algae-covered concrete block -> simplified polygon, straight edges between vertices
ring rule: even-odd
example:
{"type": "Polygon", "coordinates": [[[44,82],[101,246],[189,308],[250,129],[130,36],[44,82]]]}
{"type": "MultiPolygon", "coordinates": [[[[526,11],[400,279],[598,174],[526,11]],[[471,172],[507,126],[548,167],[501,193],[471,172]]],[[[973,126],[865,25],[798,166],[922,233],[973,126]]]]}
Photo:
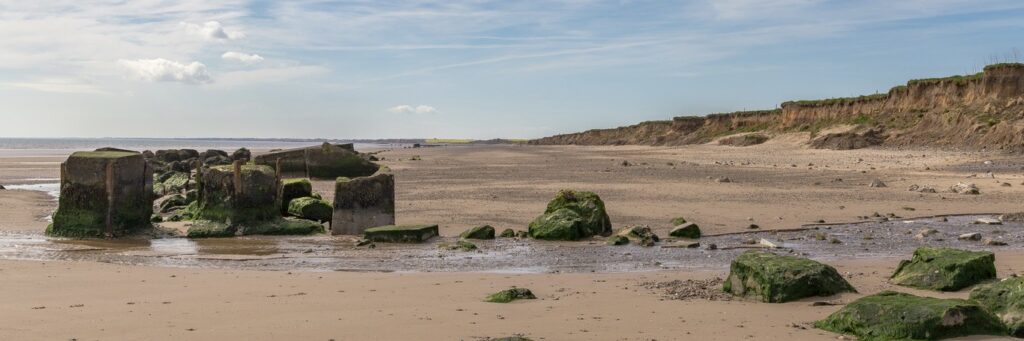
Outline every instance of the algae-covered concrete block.
{"type": "Polygon", "coordinates": [[[844,292],[855,292],[854,288],[832,267],[809,259],[789,256],[781,256],[766,252],[756,251],[749,251],[742,254],[731,263],[730,273],[723,285],[723,290],[734,295],[757,299],[764,302],[773,303],[786,302],[814,296],[828,296],[844,292]]]}
{"type": "Polygon", "coordinates": [[[988,310],[999,317],[1006,326],[1008,334],[1019,338],[1024,336],[1024,277],[1010,277],[995,283],[981,285],[970,292],[970,300],[977,302],[988,310]]]}
{"type": "Polygon", "coordinates": [[[955,291],[978,283],[996,278],[996,272],[993,253],[984,251],[971,251],[948,248],[921,247],[916,249],[911,260],[902,260],[890,280],[893,284],[918,288],[945,291],[955,291]]]}
{"type": "Polygon", "coordinates": [[[303,148],[278,151],[256,156],[254,160],[257,164],[275,167],[279,159],[282,172],[292,174],[301,174],[306,177],[325,179],[331,179],[339,177],[359,177],[372,175],[379,170],[380,166],[368,160],[358,153],[354,151],[351,144],[341,145],[326,143],[321,145],[303,148]]]}
{"type": "Polygon", "coordinates": [[[312,197],[304,197],[291,200],[288,206],[288,213],[291,215],[302,218],[320,222],[329,222],[332,218],[333,209],[329,203],[323,200],[312,197]]]}
{"type": "Polygon", "coordinates": [[[349,178],[341,177],[336,180],[333,217],[331,221],[332,234],[337,235],[342,234],[357,235],[362,233],[368,228],[376,226],[392,225],[395,221],[395,197],[394,178],[387,167],[381,167],[376,173],[369,177],[349,178]]]}
{"type": "Polygon", "coordinates": [[[282,179],[282,186],[281,194],[282,200],[282,214],[287,213],[288,207],[291,200],[304,197],[313,197],[312,185],[309,179],[300,178],[298,179],[282,179]]]}
{"type": "Polygon", "coordinates": [[[999,320],[983,307],[974,302],[958,299],[944,299],[916,296],[904,293],[886,291],[870,296],[866,296],[851,302],[825,319],[815,323],[815,327],[838,333],[855,335],[861,340],[934,340],[973,335],[1001,335],[1005,332],[999,320]]]}
{"type": "Polygon", "coordinates": [[[216,166],[202,169],[199,187],[199,199],[193,214],[193,218],[233,224],[277,219],[281,217],[281,203],[278,195],[279,187],[279,181],[272,167],[259,165],[242,165],[237,161],[235,165],[216,166]]]}
{"type": "Polygon", "coordinates": [[[116,237],[130,234],[149,227],[153,209],[152,172],[139,152],[107,150],[109,151],[75,152],[61,165],[61,188],[58,207],[53,216],[53,224],[46,230],[49,235],[71,237],[116,237]]]}
{"type": "Polygon", "coordinates": [[[420,243],[439,235],[438,225],[389,225],[370,228],[365,230],[365,238],[371,241],[376,242],[411,243],[420,243]]]}

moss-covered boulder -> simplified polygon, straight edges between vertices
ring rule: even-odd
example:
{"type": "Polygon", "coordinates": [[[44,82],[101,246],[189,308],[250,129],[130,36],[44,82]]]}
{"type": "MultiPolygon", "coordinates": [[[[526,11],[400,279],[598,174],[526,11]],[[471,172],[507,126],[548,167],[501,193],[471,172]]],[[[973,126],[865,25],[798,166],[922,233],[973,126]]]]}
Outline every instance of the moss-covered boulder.
{"type": "Polygon", "coordinates": [[[325,233],[325,228],[321,223],[311,220],[289,217],[287,218],[280,218],[272,220],[246,223],[240,225],[241,234],[246,235],[307,235],[321,233],[325,233]]]}
{"type": "Polygon", "coordinates": [[[420,243],[439,235],[438,225],[387,225],[366,229],[364,233],[365,239],[375,242],[408,243],[420,243]]]}
{"type": "Polygon", "coordinates": [[[932,340],[974,335],[1003,335],[1003,327],[998,319],[975,302],[957,299],[942,299],[916,296],[904,293],[887,291],[857,299],[814,325],[818,328],[838,333],[855,335],[861,340],[932,340]]]}
{"type": "Polygon", "coordinates": [[[306,197],[313,197],[312,185],[309,179],[301,178],[295,178],[293,179],[283,179],[281,182],[282,214],[286,214],[288,210],[288,206],[292,199],[306,197]]]}
{"type": "Polygon", "coordinates": [[[159,208],[161,213],[166,213],[183,208],[189,204],[188,200],[185,196],[178,194],[174,194],[164,198],[160,203],[159,208]]]}
{"type": "Polygon", "coordinates": [[[158,195],[164,195],[176,193],[184,193],[188,188],[190,178],[190,174],[186,172],[172,171],[168,171],[155,176],[154,187],[154,193],[158,195]]]}
{"type": "Polygon", "coordinates": [[[725,292],[770,303],[779,303],[817,296],[828,296],[846,292],[855,292],[854,288],[832,267],[809,259],[790,256],[781,256],[761,251],[748,251],[737,257],[731,264],[729,277],[724,281],[723,288],[725,292]]]}
{"type": "Polygon", "coordinates": [[[474,251],[478,249],[477,245],[474,244],[465,240],[459,240],[452,244],[440,244],[439,247],[450,251],[461,251],[465,252],[474,251]]]}
{"type": "Polygon", "coordinates": [[[469,229],[460,234],[460,238],[467,239],[474,239],[487,240],[495,238],[495,230],[492,226],[488,225],[483,225],[475,227],[469,229]]]}
{"type": "Polygon", "coordinates": [[[279,182],[276,176],[275,170],[266,165],[232,165],[216,166],[203,169],[199,186],[198,200],[193,213],[194,219],[208,220],[233,224],[276,220],[281,217],[280,208],[282,204],[278,195],[279,182]]]}
{"type": "Polygon", "coordinates": [[[618,235],[614,235],[612,236],[611,236],[606,239],[606,243],[607,245],[616,246],[628,245],[630,243],[630,239],[624,236],[618,235]]]}
{"type": "Polygon", "coordinates": [[[948,248],[921,247],[916,249],[911,260],[903,260],[889,280],[894,284],[917,288],[944,291],[956,291],[984,281],[996,278],[996,271],[994,263],[995,258],[993,253],[982,251],[970,251],[948,248]]]}
{"type": "Polygon", "coordinates": [[[488,296],[485,300],[486,302],[497,303],[507,303],[521,299],[536,299],[536,297],[529,289],[523,288],[516,288],[514,287],[509,289],[503,290],[488,296]]]}
{"type": "Polygon", "coordinates": [[[603,202],[597,195],[592,192],[561,190],[548,205],[544,213],[529,224],[529,236],[536,239],[553,240],[576,240],[597,235],[606,236],[612,234],[612,226],[603,202]]]}
{"type": "Polygon", "coordinates": [[[369,176],[352,178],[340,177],[336,179],[335,187],[334,208],[332,223],[332,235],[356,235],[361,234],[369,227],[391,225],[395,223],[395,187],[394,176],[387,167],[380,167],[377,172],[369,176]]]}
{"type": "Polygon", "coordinates": [[[641,225],[636,226],[629,226],[618,231],[615,235],[618,236],[624,237],[641,245],[642,246],[652,246],[661,239],[654,233],[650,227],[641,225]]]}
{"type": "Polygon", "coordinates": [[[512,229],[504,229],[499,236],[503,238],[512,238],[516,237],[516,232],[512,229]]]}
{"type": "Polygon", "coordinates": [[[121,151],[95,151],[93,152],[74,152],[61,166],[61,181],[58,207],[53,216],[53,223],[45,232],[50,235],[68,237],[117,237],[134,233],[150,227],[153,208],[152,171],[140,153],[121,151]]]}
{"type": "Polygon", "coordinates": [[[1016,337],[1024,337],[1024,277],[1011,277],[995,283],[981,285],[972,290],[970,294],[970,300],[975,301],[1002,320],[1007,329],[1007,333],[1016,337]]]}
{"type": "Polygon", "coordinates": [[[297,198],[290,201],[288,211],[290,215],[310,220],[321,222],[330,222],[333,213],[333,209],[329,203],[323,200],[312,197],[304,197],[302,198],[297,198]]]}
{"type": "Polygon", "coordinates": [[[669,235],[673,237],[695,239],[699,239],[702,235],[701,231],[698,225],[692,222],[688,222],[676,226],[670,231],[669,235]]]}
{"type": "Polygon", "coordinates": [[[198,221],[194,221],[187,231],[187,238],[218,238],[231,237],[235,236],[238,231],[237,226],[230,226],[226,223],[209,221],[207,220],[202,220],[198,221]]]}
{"type": "Polygon", "coordinates": [[[377,172],[380,166],[368,160],[360,154],[352,149],[350,145],[338,145],[325,142],[321,145],[273,152],[257,156],[253,160],[257,164],[275,167],[279,159],[281,163],[282,171],[291,174],[300,174],[305,177],[321,179],[334,179],[338,177],[346,177],[350,178],[368,176],[377,172]]]}

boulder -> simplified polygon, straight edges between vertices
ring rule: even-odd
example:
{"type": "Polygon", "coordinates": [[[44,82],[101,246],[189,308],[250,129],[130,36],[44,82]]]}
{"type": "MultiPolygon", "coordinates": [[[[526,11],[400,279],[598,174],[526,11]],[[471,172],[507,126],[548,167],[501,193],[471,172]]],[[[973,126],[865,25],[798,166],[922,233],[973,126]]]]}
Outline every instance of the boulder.
{"type": "Polygon", "coordinates": [[[467,230],[460,234],[460,237],[464,239],[479,239],[486,240],[495,238],[495,230],[492,226],[488,225],[484,225],[471,228],[467,230]]]}
{"type": "Polygon", "coordinates": [[[282,179],[282,189],[281,193],[282,201],[282,213],[287,213],[289,203],[294,199],[305,197],[313,197],[312,186],[310,180],[302,178],[295,179],[282,179]]]}
{"type": "Polygon", "coordinates": [[[634,241],[643,246],[652,246],[661,239],[647,226],[631,226],[622,229],[614,235],[628,238],[630,241],[634,241]]]}
{"type": "Polygon", "coordinates": [[[279,182],[273,169],[267,166],[246,164],[242,166],[240,162],[234,165],[218,166],[203,169],[200,178],[198,200],[193,213],[194,219],[199,219],[234,224],[275,220],[281,218],[281,203],[278,194],[279,182]]]}
{"type": "Polygon", "coordinates": [[[857,292],[833,267],[809,259],[790,256],[782,256],[760,251],[749,251],[742,254],[731,263],[729,276],[725,281],[723,287],[725,292],[770,303],[779,303],[817,296],[829,296],[844,292],[857,292]]]}
{"type": "Polygon", "coordinates": [[[225,223],[204,220],[193,222],[192,224],[188,229],[186,234],[188,238],[215,238],[232,237],[236,235],[237,230],[237,226],[231,226],[225,223]]]}
{"type": "Polygon", "coordinates": [[[949,189],[955,193],[969,195],[976,195],[980,194],[980,191],[976,185],[972,183],[958,183],[949,189]]]}
{"type": "Polygon", "coordinates": [[[240,224],[239,230],[242,235],[306,235],[326,232],[324,226],[318,222],[310,220],[289,217],[287,218],[280,218],[264,221],[251,222],[240,224]]]}
{"type": "Polygon", "coordinates": [[[581,191],[561,190],[548,205],[544,213],[529,224],[529,236],[536,239],[553,240],[576,240],[597,235],[606,236],[610,235],[612,231],[611,223],[602,200],[594,193],[581,191]]]}
{"type": "Polygon", "coordinates": [[[395,197],[394,176],[387,167],[380,167],[377,173],[370,176],[353,178],[341,177],[337,178],[335,184],[334,210],[332,221],[332,234],[336,235],[343,234],[356,235],[361,234],[369,227],[391,225],[395,223],[395,197]]]}
{"type": "Polygon", "coordinates": [[[1002,320],[1007,329],[1007,333],[1016,337],[1024,337],[1024,277],[1011,277],[995,283],[981,285],[972,290],[970,294],[970,300],[975,301],[1002,320]]]}
{"type": "Polygon", "coordinates": [[[975,233],[970,233],[960,234],[958,237],[959,240],[970,241],[978,241],[982,239],[982,235],[980,233],[974,232],[975,233]]]}
{"type": "Polygon", "coordinates": [[[996,278],[996,270],[994,264],[994,253],[982,251],[977,252],[948,248],[922,247],[915,250],[911,260],[903,260],[889,280],[894,284],[917,288],[944,291],[955,291],[988,280],[996,278]]]}
{"type": "Polygon", "coordinates": [[[252,155],[250,151],[244,147],[238,149],[232,153],[230,157],[232,161],[240,160],[241,161],[246,162],[252,159],[252,155]]]}
{"type": "Polygon", "coordinates": [[[151,170],[140,153],[116,151],[74,152],[61,166],[61,181],[58,207],[53,216],[53,223],[47,229],[47,234],[55,236],[72,237],[116,237],[131,234],[150,227],[150,220],[153,213],[153,179],[151,170]]]}
{"type": "Polygon", "coordinates": [[[323,200],[311,197],[303,197],[290,200],[288,207],[288,214],[305,219],[321,222],[328,222],[332,219],[333,209],[329,203],[323,200]]]}
{"type": "Polygon", "coordinates": [[[174,194],[169,196],[168,196],[162,200],[159,206],[160,208],[160,213],[167,213],[174,210],[183,208],[189,204],[189,202],[185,196],[178,194],[174,194]]]}
{"type": "Polygon", "coordinates": [[[607,245],[618,246],[625,245],[629,244],[630,240],[630,239],[624,236],[618,235],[614,235],[607,238],[606,243],[607,245]]]}
{"type": "Polygon", "coordinates": [[[366,239],[375,242],[408,243],[421,243],[439,235],[438,225],[388,225],[376,227],[366,229],[364,233],[366,239]]]}
{"type": "Polygon", "coordinates": [[[670,232],[669,235],[673,237],[684,238],[696,239],[701,237],[701,232],[698,226],[694,223],[686,223],[675,226],[670,232]]]}
{"type": "Polygon", "coordinates": [[[154,187],[156,194],[160,195],[164,195],[176,193],[182,193],[187,190],[190,183],[190,174],[186,172],[181,172],[172,170],[161,174],[155,178],[154,187]]]}
{"type": "Polygon", "coordinates": [[[505,238],[511,238],[516,237],[516,233],[514,230],[510,229],[506,229],[501,232],[500,237],[505,238]]]}
{"type": "Polygon", "coordinates": [[[973,335],[1004,335],[1003,327],[998,319],[977,303],[959,299],[943,299],[915,296],[910,294],[887,291],[877,294],[863,297],[852,302],[823,320],[815,322],[815,327],[832,332],[855,335],[861,340],[931,340],[973,335]]]}
{"type": "Polygon", "coordinates": [[[352,144],[337,145],[324,142],[323,145],[272,152],[254,157],[254,163],[276,167],[277,159],[281,161],[282,172],[289,173],[299,173],[306,177],[324,179],[333,179],[339,177],[351,178],[369,176],[377,172],[380,166],[364,158],[352,148],[352,144]]]}
{"type": "Polygon", "coordinates": [[[485,300],[486,302],[497,303],[507,303],[521,299],[536,299],[536,297],[529,289],[523,288],[516,288],[514,287],[509,289],[503,290],[488,296],[485,300]]]}

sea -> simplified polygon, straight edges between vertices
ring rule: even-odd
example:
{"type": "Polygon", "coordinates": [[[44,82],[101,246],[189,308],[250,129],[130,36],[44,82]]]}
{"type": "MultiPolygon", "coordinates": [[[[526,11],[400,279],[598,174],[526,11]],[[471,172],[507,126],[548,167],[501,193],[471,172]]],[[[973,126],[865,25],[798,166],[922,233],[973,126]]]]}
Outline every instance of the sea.
{"type": "MultiPolygon", "coordinates": [[[[201,151],[209,149],[216,149],[223,150],[229,153],[239,148],[244,147],[254,151],[295,148],[320,144],[325,141],[336,143],[346,143],[341,140],[308,140],[262,139],[257,138],[249,139],[179,138],[8,138],[0,137],[0,157],[69,155],[73,151],[90,150],[105,147],[112,147],[137,151],[167,149],[195,149],[201,151]]],[[[356,150],[366,152],[391,148],[401,148],[404,144],[394,143],[357,143],[353,144],[356,150]]]]}

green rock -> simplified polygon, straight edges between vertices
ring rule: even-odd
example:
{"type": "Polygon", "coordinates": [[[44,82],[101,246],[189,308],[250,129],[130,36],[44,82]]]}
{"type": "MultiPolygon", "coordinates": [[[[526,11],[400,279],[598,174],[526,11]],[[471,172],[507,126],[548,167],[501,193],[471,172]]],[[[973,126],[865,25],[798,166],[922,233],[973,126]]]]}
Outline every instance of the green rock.
{"type": "Polygon", "coordinates": [[[463,251],[465,252],[477,250],[479,248],[474,244],[464,240],[459,240],[452,244],[442,244],[438,247],[452,251],[463,251]]]}
{"type": "Polygon", "coordinates": [[[612,227],[603,202],[597,195],[592,192],[561,190],[548,205],[543,215],[536,218],[529,226],[529,235],[535,239],[554,240],[576,240],[597,235],[606,236],[612,234],[612,227]]]}
{"type": "Polygon", "coordinates": [[[957,299],[942,299],[916,296],[904,293],[886,291],[873,295],[863,297],[852,302],[823,320],[814,323],[817,328],[838,333],[856,335],[861,341],[882,340],[932,340],[974,335],[1003,335],[1004,328],[998,319],[979,305],[973,302],[957,299]]]}
{"type": "Polygon", "coordinates": [[[724,281],[723,288],[725,292],[770,303],[779,303],[817,296],[829,296],[844,292],[857,292],[833,267],[809,259],[789,256],[782,256],[760,251],[748,251],[737,257],[731,264],[729,277],[724,281]]]}
{"type": "Polygon", "coordinates": [[[701,237],[701,232],[699,227],[695,223],[689,222],[691,223],[684,223],[677,226],[670,231],[669,235],[673,237],[684,238],[697,239],[701,237]]]}
{"type": "Polygon", "coordinates": [[[944,291],[954,291],[996,278],[996,270],[994,264],[995,257],[993,253],[984,251],[970,251],[948,248],[921,247],[915,250],[911,260],[902,260],[890,281],[894,284],[917,288],[944,291]]]}
{"type": "Polygon", "coordinates": [[[52,228],[47,228],[46,233],[52,236],[81,238],[100,237],[116,237],[133,234],[151,227],[151,219],[153,212],[152,172],[139,152],[99,151],[97,152],[75,152],[62,164],[60,192],[57,209],[54,213],[52,228]]]}
{"type": "Polygon", "coordinates": [[[231,237],[236,236],[237,228],[224,223],[204,220],[197,221],[194,221],[187,231],[187,238],[214,238],[231,237]]]}
{"type": "Polygon", "coordinates": [[[439,235],[438,229],[438,225],[387,225],[366,229],[364,233],[365,238],[371,241],[376,242],[409,243],[420,243],[439,235]]]}
{"type": "Polygon", "coordinates": [[[535,295],[528,289],[522,288],[513,288],[515,287],[495,293],[489,296],[485,300],[486,302],[497,303],[508,303],[520,299],[536,299],[535,295]]]}
{"type": "Polygon", "coordinates": [[[163,221],[163,217],[159,215],[155,214],[153,216],[152,214],[150,221],[154,223],[164,222],[163,221]]]}
{"type": "Polygon", "coordinates": [[[505,238],[511,238],[516,237],[516,233],[514,230],[510,229],[506,229],[501,232],[500,237],[505,238]]]}
{"type": "Polygon", "coordinates": [[[1024,337],[1024,277],[1011,277],[995,283],[981,285],[972,290],[970,294],[970,300],[977,302],[986,309],[999,317],[1007,328],[1007,333],[1016,337],[1024,337]]]}
{"type": "Polygon", "coordinates": [[[179,194],[173,194],[168,197],[161,202],[160,207],[160,213],[167,213],[174,210],[179,209],[183,207],[188,205],[189,203],[186,197],[179,194]]]}
{"type": "Polygon", "coordinates": [[[304,197],[291,200],[288,206],[288,213],[294,216],[310,220],[321,222],[328,222],[331,220],[333,213],[333,209],[329,203],[323,200],[311,197],[304,197]]]}
{"type": "Polygon", "coordinates": [[[495,238],[495,230],[492,226],[488,225],[484,225],[471,228],[463,232],[460,237],[464,239],[474,239],[487,240],[495,238]]]}
{"type": "Polygon", "coordinates": [[[648,247],[652,246],[661,239],[647,226],[631,226],[621,229],[616,235],[628,238],[631,241],[635,241],[642,246],[648,247]]]}
{"type": "Polygon", "coordinates": [[[312,186],[310,180],[302,178],[296,179],[283,179],[281,184],[282,188],[281,195],[283,205],[281,210],[282,214],[287,214],[289,207],[289,203],[294,199],[305,197],[313,197],[312,186]]]}
{"type": "Polygon", "coordinates": [[[673,219],[672,218],[671,224],[672,222],[672,226],[677,226],[682,225],[687,223],[687,220],[683,217],[677,217],[673,219]]]}
{"type": "Polygon", "coordinates": [[[156,183],[161,184],[162,192],[157,194],[164,195],[174,193],[180,193],[185,191],[189,183],[190,178],[190,174],[185,172],[171,171],[162,174],[156,179],[156,183]]]}
{"type": "Polygon", "coordinates": [[[515,237],[518,238],[527,238],[529,237],[529,233],[526,231],[518,230],[520,231],[515,231],[515,237]]]}
{"type": "Polygon", "coordinates": [[[288,217],[290,218],[281,218],[268,221],[264,221],[242,224],[240,227],[242,235],[307,235],[321,233],[325,233],[325,228],[321,223],[314,221],[288,217]]]}
{"type": "Polygon", "coordinates": [[[629,244],[630,240],[627,237],[619,235],[614,235],[612,236],[607,238],[606,243],[607,245],[618,246],[625,245],[629,244]]]}

